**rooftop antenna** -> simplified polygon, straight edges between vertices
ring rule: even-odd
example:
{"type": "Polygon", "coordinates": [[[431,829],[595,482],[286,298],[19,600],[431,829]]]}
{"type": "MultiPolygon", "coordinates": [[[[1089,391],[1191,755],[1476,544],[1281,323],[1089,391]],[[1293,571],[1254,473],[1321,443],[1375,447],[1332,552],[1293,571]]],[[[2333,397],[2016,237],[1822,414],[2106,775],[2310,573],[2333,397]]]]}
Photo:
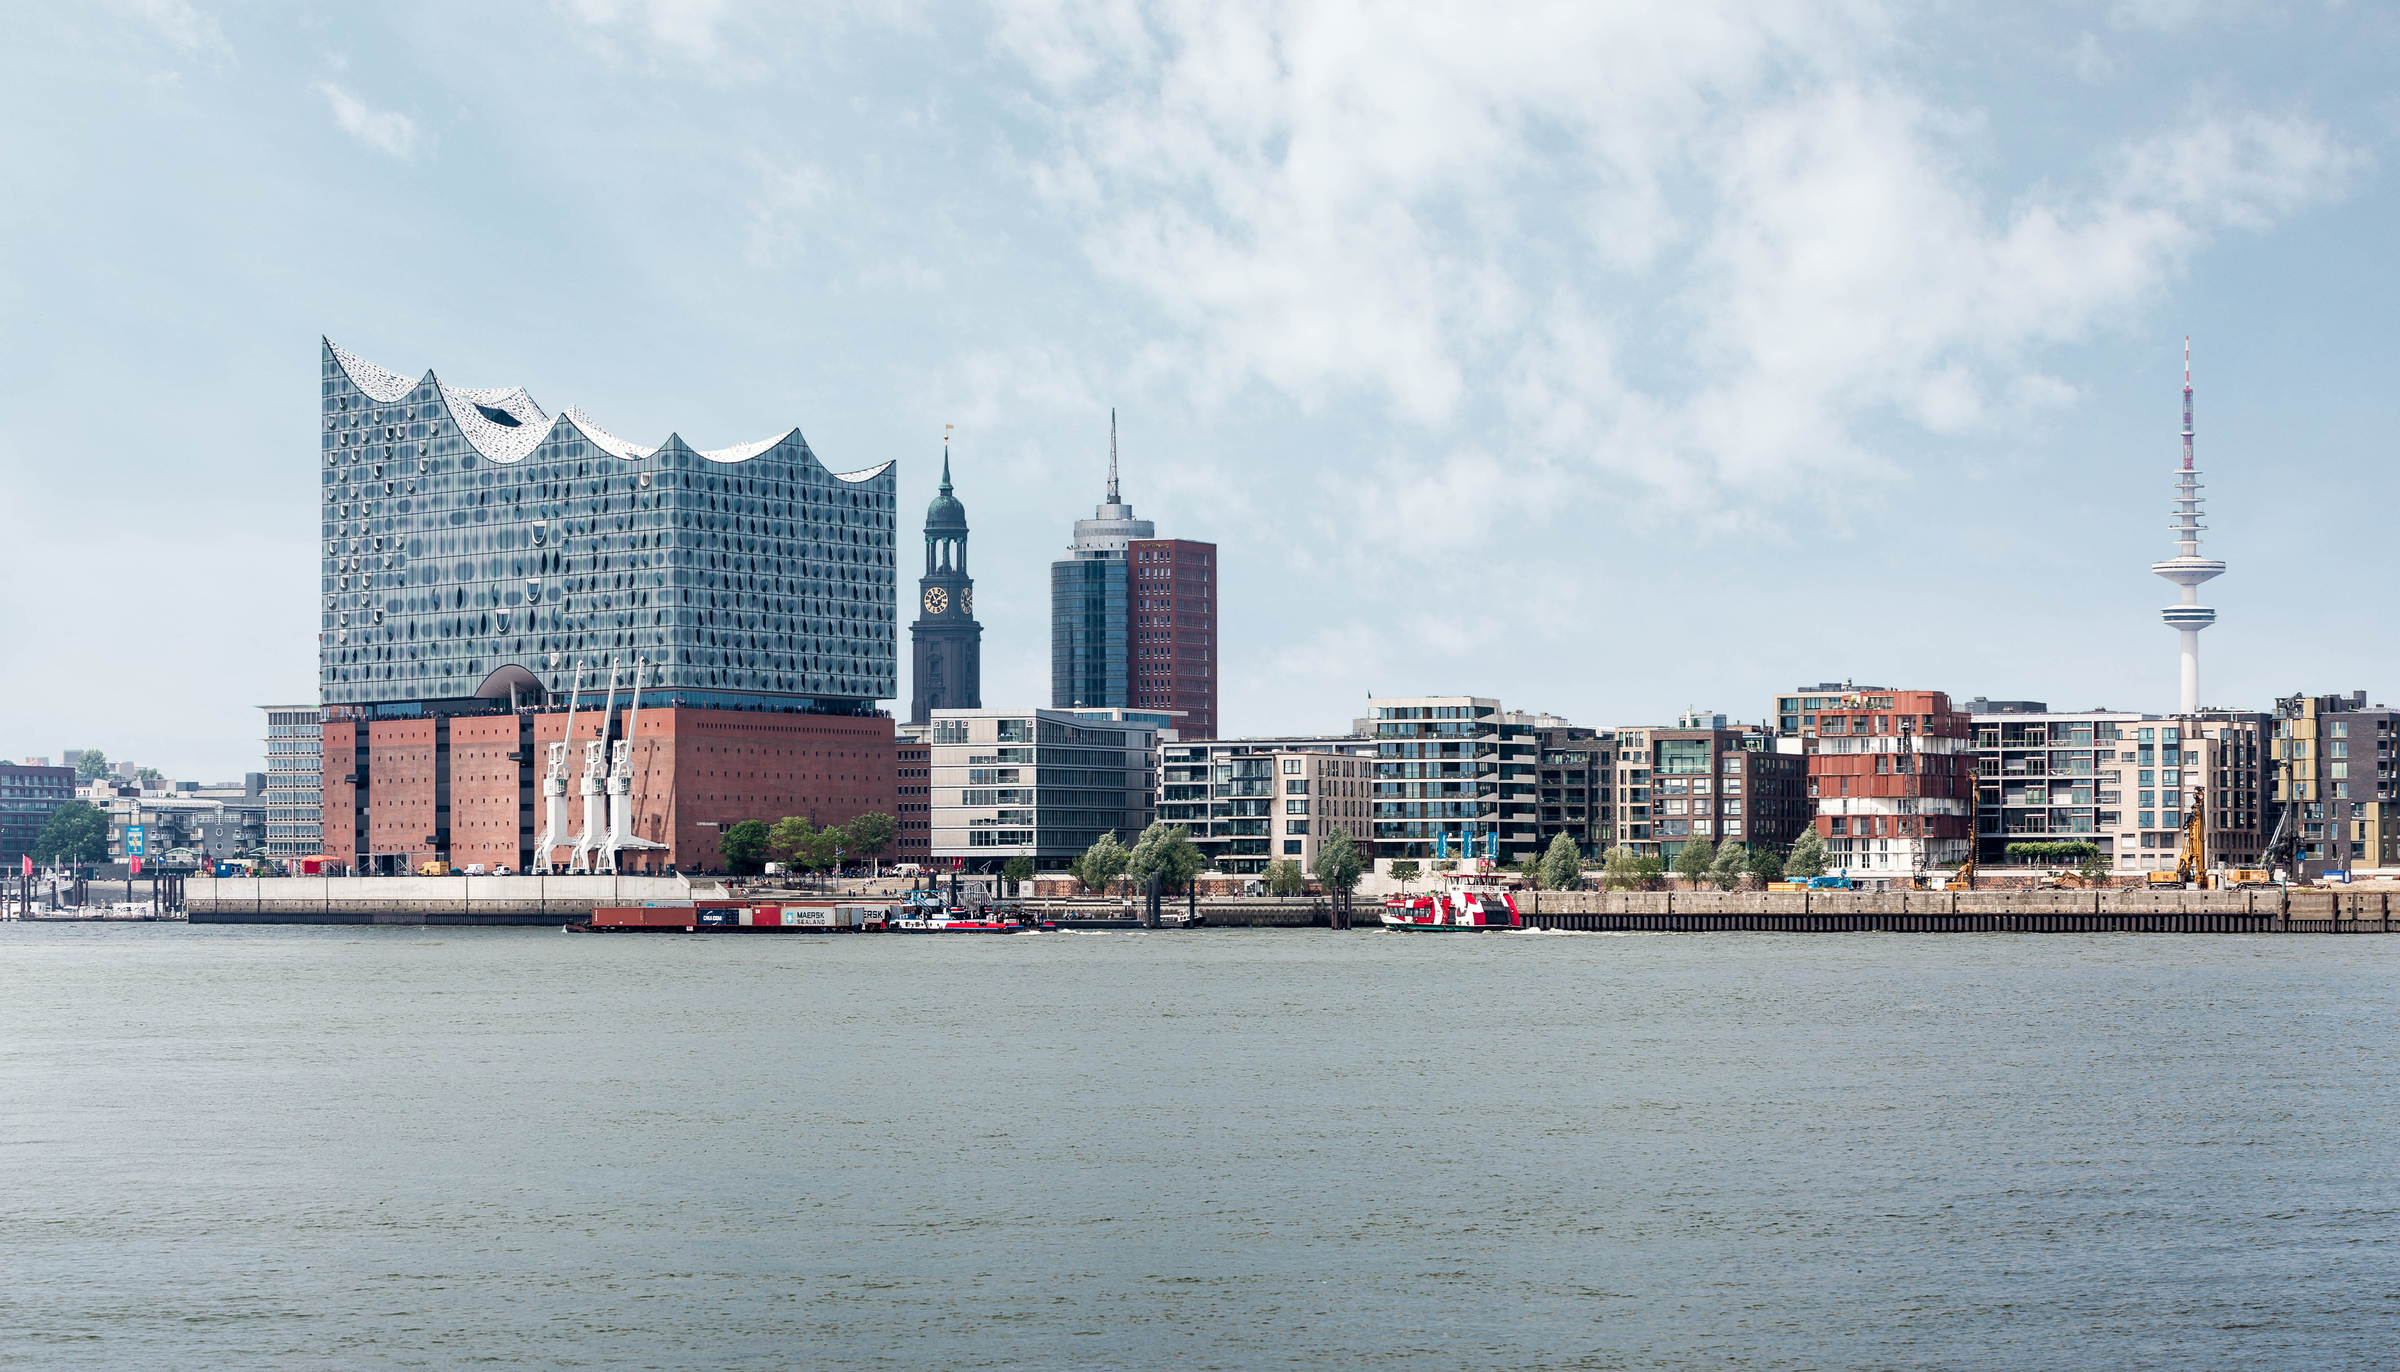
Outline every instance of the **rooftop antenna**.
{"type": "Polygon", "coordinates": [[[1106,503],[1112,505],[1120,504],[1118,469],[1116,412],[1112,406],[1111,418],[1108,480],[1107,484],[1106,503]]]}
{"type": "Polygon", "coordinates": [[[2185,341],[2183,404],[2182,451],[2182,470],[2189,472],[2194,469],[2194,429],[2192,420],[2191,343],[2188,334],[2185,341]]]}

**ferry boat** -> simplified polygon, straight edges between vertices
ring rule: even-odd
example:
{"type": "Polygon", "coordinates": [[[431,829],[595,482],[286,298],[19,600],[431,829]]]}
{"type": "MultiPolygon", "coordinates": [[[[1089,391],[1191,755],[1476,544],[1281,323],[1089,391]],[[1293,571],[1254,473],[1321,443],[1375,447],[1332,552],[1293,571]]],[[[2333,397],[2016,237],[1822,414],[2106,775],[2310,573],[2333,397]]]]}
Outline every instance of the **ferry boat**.
{"type": "Polygon", "coordinates": [[[1430,895],[1389,900],[1381,916],[1385,929],[1394,931],[1471,932],[1525,927],[1511,895],[1503,889],[1463,886],[1430,895]]]}
{"type": "Polygon", "coordinates": [[[891,921],[887,927],[892,932],[907,934],[1001,934],[1056,932],[1056,923],[1035,921],[1018,911],[1003,908],[970,910],[963,907],[935,908],[920,906],[905,910],[901,917],[891,921]]]}

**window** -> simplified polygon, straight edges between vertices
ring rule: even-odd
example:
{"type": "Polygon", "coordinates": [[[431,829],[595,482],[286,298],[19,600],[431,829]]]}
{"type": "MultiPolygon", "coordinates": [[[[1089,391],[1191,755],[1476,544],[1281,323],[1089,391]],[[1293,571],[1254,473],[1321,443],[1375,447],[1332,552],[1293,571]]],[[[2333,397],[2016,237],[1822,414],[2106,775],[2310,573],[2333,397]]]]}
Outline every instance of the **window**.
{"type": "Polygon", "coordinates": [[[1302,819],[1295,819],[1286,821],[1285,831],[1286,835],[1306,835],[1309,831],[1309,821],[1302,819]]]}
{"type": "Polygon", "coordinates": [[[1300,775],[1304,769],[1302,760],[1294,758],[1286,758],[1283,763],[1283,770],[1286,775],[1300,775]]]}
{"type": "Polygon", "coordinates": [[[1297,857],[1303,855],[1305,847],[1304,840],[1288,839],[1283,841],[1283,851],[1286,856],[1297,857]]]}
{"type": "Polygon", "coordinates": [[[1285,810],[1286,815],[1308,815],[1310,801],[1303,799],[1298,800],[1287,800],[1285,810]]]}

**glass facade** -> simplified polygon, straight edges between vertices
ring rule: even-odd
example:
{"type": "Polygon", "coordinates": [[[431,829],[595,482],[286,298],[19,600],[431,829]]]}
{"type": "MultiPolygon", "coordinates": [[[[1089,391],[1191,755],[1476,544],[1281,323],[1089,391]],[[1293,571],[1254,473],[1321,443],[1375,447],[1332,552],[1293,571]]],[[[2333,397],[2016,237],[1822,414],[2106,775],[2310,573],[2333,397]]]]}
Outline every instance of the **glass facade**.
{"type": "Polygon", "coordinates": [[[1055,708],[1128,706],[1128,563],[1121,557],[1085,556],[1052,563],[1053,703],[1055,708]]]}
{"type": "Polygon", "coordinates": [[[265,833],[267,856],[276,860],[322,853],[323,728],[319,709],[312,705],[264,706],[268,722],[265,833]]]}
{"type": "Polygon", "coordinates": [[[644,694],[661,702],[862,714],[896,693],[895,475],[891,463],[843,475],[827,470],[796,429],[770,441],[703,453],[673,436],[654,449],[618,440],[575,409],[550,417],[521,390],[458,390],[429,375],[412,382],[324,343],[322,370],[322,600],[320,675],[323,704],[383,707],[527,691],[568,692],[580,661],[588,696],[605,690],[608,663],[647,660],[644,694]]]}

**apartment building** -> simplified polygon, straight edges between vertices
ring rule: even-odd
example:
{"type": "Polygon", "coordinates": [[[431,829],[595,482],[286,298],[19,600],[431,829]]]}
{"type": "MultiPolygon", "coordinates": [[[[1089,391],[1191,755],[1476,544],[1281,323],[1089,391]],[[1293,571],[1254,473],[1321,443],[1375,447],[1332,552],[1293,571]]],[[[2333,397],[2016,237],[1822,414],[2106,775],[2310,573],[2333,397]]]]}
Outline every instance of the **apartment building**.
{"type": "Polygon", "coordinates": [[[1826,841],[1832,865],[1845,874],[1875,880],[1919,875],[1966,861],[1974,836],[1976,759],[1971,747],[1971,718],[1940,691],[1851,688],[1802,713],[1807,792],[1815,807],[1814,825],[1826,841]]]}
{"type": "Polygon", "coordinates": [[[973,872],[996,872],[1014,857],[1032,858],[1040,870],[1060,870],[1108,832],[1130,847],[1153,819],[1160,720],[1124,710],[982,710],[935,710],[929,727],[931,855],[973,872]]]}
{"type": "Polygon", "coordinates": [[[1683,715],[1675,726],[1621,726],[1614,730],[1616,845],[1670,862],[1694,837],[1787,849],[1810,820],[1811,804],[1806,795],[1806,757],[1798,751],[1779,751],[1779,737],[1763,725],[1728,724],[1724,714],[1696,711],[1683,715]]]}
{"type": "Polygon", "coordinates": [[[2400,713],[2380,704],[2369,705],[2363,690],[2343,695],[2296,695],[2276,701],[2265,780],[2274,801],[2297,806],[2297,878],[2314,879],[2324,874],[2400,864],[2400,811],[2395,810],[2395,736],[2400,733],[2400,713]]]}
{"type": "Polygon", "coordinates": [[[1973,721],[1977,765],[1976,836],[1979,863],[2004,864],[2010,842],[2090,841],[2122,872],[2172,869],[2179,859],[2189,801],[2204,792],[2216,791],[2216,804],[2203,804],[2203,843],[2208,867],[2252,865],[2264,846],[2258,760],[2268,721],[2264,714],[2206,709],[2195,719],[2108,710],[2053,711],[2039,701],[1993,701],[1979,698],[1965,705],[1973,721]]]}
{"type": "Polygon", "coordinates": [[[1422,861],[1471,860],[1507,866],[1539,851],[1537,739],[1528,725],[1507,722],[1496,699],[1460,696],[1372,698],[1371,715],[1358,725],[1376,744],[1370,831],[1380,865],[1399,858],[1422,861]]]}
{"type": "Polygon", "coordinates": [[[1537,793],[1536,843],[1545,854],[1558,836],[1568,837],[1587,858],[1605,849],[1613,840],[1613,793],[1614,736],[1607,731],[1574,725],[1552,715],[1510,713],[1504,722],[1527,728],[1534,742],[1537,793]]]}
{"type": "Polygon", "coordinates": [[[1259,874],[1273,860],[1289,856],[1310,865],[1327,830],[1324,820],[1337,820],[1370,855],[1373,850],[1366,812],[1377,745],[1353,734],[1321,737],[1171,740],[1162,745],[1156,812],[1158,821],[1182,825],[1217,874],[1259,874]],[[1289,790],[1294,780],[1309,783],[1304,790],[1289,790]]]}

